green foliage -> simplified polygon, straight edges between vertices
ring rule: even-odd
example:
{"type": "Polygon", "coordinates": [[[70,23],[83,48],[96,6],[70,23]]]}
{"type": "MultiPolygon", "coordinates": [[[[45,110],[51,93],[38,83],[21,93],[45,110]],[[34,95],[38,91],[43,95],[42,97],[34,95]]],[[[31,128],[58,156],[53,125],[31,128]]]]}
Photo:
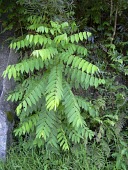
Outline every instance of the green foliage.
{"type": "MultiPolygon", "coordinates": [[[[79,44],[80,41],[86,41],[91,34],[88,32],[84,32],[74,33],[72,28],[74,24],[70,25],[66,22],[61,24],[52,21],[48,24],[43,25],[43,17],[32,16],[27,19],[30,24],[27,28],[28,32],[33,32],[26,35],[25,37],[11,43],[10,48],[17,50],[27,48],[30,50],[30,54],[20,62],[14,65],[9,65],[3,74],[4,78],[7,74],[9,79],[13,78],[18,81],[21,76],[23,81],[19,87],[17,87],[16,91],[9,95],[8,100],[19,102],[16,111],[17,115],[20,119],[20,123],[19,128],[15,130],[15,134],[20,136],[26,134],[33,136],[33,145],[37,145],[39,146],[43,145],[42,139],[46,142],[47,146],[51,145],[58,148],[58,144],[64,150],[69,150],[71,143],[80,143],[81,140],[86,141],[93,139],[94,132],[87,127],[86,120],[86,116],[82,115],[82,108],[89,103],[86,100],[82,99],[82,105],[79,97],[79,102],[74,94],[73,89],[83,88],[87,90],[90,86],[98,87],[98,85],[106,83],[104,79],[100,78],[100,72],[97,66],[87,61],[87,49],[79,44]]],[[[91,112],[93,106],[89,105],[89,109],[85,110],[91,112]]]]}
{"type": "MultiPolygon", "coordinates": [[[[128,146],[123,146],[122,143],[127,143],[127,139],[128,131],[127,127],[128,115],[128,104],[127,100],[128,92],[128,78],[127,74],[128,56],[127,48],[128,26],[126,20],[127,17],[128,1],[124,0],[123,1],[117,0],[113,0],[109,1],[105,0],[93,1],[95,0],[87,1],[80,1],[75,1],[77,7],[75,10],[75,15],[81,31],[84,30],[90,31],[93,35],[88,39],[89,43],[86,46],[90,55],[89,54],[90,61],[94,60],[94,64],[96,64],[102,72],[105,78],[106,83],[105,83],[104,87],[100,86],[97,90],[91,89],[88,93],[83,91],[87,97],[93,100],[93,107],[96,108],[98,116],[90,120],[88,116],[89,125],[92,129],[96,129],[96,142],[97,142],[105,148],[103,148],[96,145],[100,150],[96,151],[96,155],[92,151],[91,153],[92,157],[97,159],[101,157],[97,155],[100,151],[102,153],[106,147],[108,151],[112,150],[111,151],[108,157],[114,161],[115,161],[115,167],[107,169],[127,169],[127,157],[126,155],[128,152],[126,148],[128,146]],[[121,154],[123,149],[124,155],[121,154]]],[[[101,159],[104,160],[100,163],[97,161],[99,165],[103,165],[105,161],[102,154],[101,159]]],[[[94,144],[93,141],[91,147],[94,144]]]]}
{"type": "MultiPolygon", "coordinates": [[[[5,170],[9,169],[12,170],[20,169],[29,170],[33,170],[37,169],[38,170],[42,169],[49,170],[61,170],[70,170],[68,169],[78,170],[78,169],[82,170],[86,169],[87,170],[115,170],[113,169],[118,170],[127,169],[126,165],[123,163],[126,158],[127,160],[127,155],[125,159],[127,148],[122,149],[114,155],[112,155],[113,157],[109,158],[110,152],[113,150],[110,150],[110,146],[103,139],[102,144],[103,145],[96,145],[96,143],[93,143],[93,145],[89,143],[86,147],[80,144],[81,145],[74,145],[71,149],[71,151],[65,152],[56,152],[55,154],[54,150],[53,150],[49,152],[48,150],[44,149],[43,148],[38,150],[36,149],[28,149],[26,148],[26,144],[24,141],[20,140],[20,142],[17,146],[16,144],[12,146],[8,153],[7,159],[6,162],[0,162],[0,169],[5,170]],[[112,158],[117,156],[117,161],[112,158]]],[[[61,137],[60,132],[57,137],[61,140],[61,137]]],[[[122,143],[123,148],[126,144],[127,143],[122,143]]],[[[58,132],[62,131],[62,128],[61,130],[58,132]]],[[[62,138],[64,137],[63,135],[62,138]]]]}
{"type": "MultiPolygon", "coordinates": [[[[31,1],[21,0],[16,3],[12,1],[5,9],[6,1],[2,2],[0,12],[8,12],[8,23],[5,20],[5,26],[8,26],[7,29],[13,28],[17,30],[21,30],[22,36],[18,38],[11,43],[10,47],[18,52],[22,53],[21,59],[16,65],[12,65],[7,68],[3,75],[7,75],[9,79],[13,78],[19,83],[14,92],[8,96],[8,100],[18,103],[16,111],[20,121],[19,125],[15,132],[16,136],[22,136],[27,142],[27,147],[44,147],[46,151],[57,153],[59,148],[65,151],[66,157],[71,159],[65,161],[52,159],[53,164],[43,160],[44,164],[48,164],[46,169],[57,169],[57,166],[62,169],[85,169],[85,164],[87,169],[115,169],[123,170],[128,169],[127,159],[128,155],[127,145],[128,141],[127,137],[128,133],[127,124],[128,114],[128,98],[128,83],[127,79],[128,71],[128,59],[127,44],[128,33],[127,16],[128,2],[125,0],[101,0],[97,1],[91,0],[87,1],[83,0],[79,1],[75,0],[73,1],[59,0],[53,1],[49,0],[31,1]],[[79,30],[73,22],[73,7],[75,4],[75,20],[79,26],[79,30]],[[80,144],[83,146],[81,151],[80,144]],[[13,14],[9,12],[13,10],[13,14]],[[73,154],[69,154],[72,150],[73,154]]],[[[59,150],[59,157],[65,160],[63,156],[63,152],[59,150]]],[[[16,31],[17,35],[19,35],[19,31],[16,31]]]]}
{"type": "Polygon", "coordinates": [[[17,3],[24,7],[30,15],[33,14],[37,15],[44,16],[46,21],[50,20],[59,21],[67,21],[71,20],[74,13],[72,9],[74,5],[73,4],[71,1],[63,0],[53,0],[55,1],[47,0],[33,0],[29,1],[25,0],[18,0],[17,3]]]}

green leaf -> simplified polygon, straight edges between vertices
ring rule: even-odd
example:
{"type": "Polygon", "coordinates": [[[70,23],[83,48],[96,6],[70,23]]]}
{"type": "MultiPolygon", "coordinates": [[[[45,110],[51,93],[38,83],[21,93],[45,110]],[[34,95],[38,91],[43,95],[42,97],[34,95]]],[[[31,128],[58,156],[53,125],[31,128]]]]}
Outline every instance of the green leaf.
{"type": "Polygon", "coordinates": [[[28,98],[26,98],[26,100],[29,106],[31,107],[32,105],[31,100],[28,98]]]}
{"type": "Polygon", "coordinates": [[[75,40],[78,44],[79,40],[79,35],[77,34],[75,34],[75,40]]]}
{"type": "Polygon", "coordinates": [[[93,75],[97,70],[98,72],[98,66],[97,68],[94,64],[92,67],[92,71],[91,71],[93,75]]]}
{"type": "Polygon", "coordinates": [[[94,84],[95,78],[92,76],[91,75],[90,82],[90,86],[94,86],[94,84]]]}
{"type": "Polygon", "coordinates": [[[81,31],[79,34],[79,37],[82,42],[83,40],[83,35],[81,31]]]}
{"type": "Polygon", "coordinates": [[[94,83],[95,88],[97,88],[99,84],[99,82],[98,78],[95,78],[94,83]]]}
{"type": "Polygon", "coordinates": [[[73,44],[75,40],[75,36],[73,34],[71,37],[71,41],[73,44]]]}
{"type": "Polygon", "coordinates": [[[92,64],[90,62],[89,65],[87,67],[87,73],[92,73],[92,64]]]}

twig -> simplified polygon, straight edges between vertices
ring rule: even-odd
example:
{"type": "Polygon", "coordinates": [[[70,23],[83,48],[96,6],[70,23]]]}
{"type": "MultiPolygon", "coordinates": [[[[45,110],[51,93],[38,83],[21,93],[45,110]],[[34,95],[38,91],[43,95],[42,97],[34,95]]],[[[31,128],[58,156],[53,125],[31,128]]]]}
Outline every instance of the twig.
{"type": "Polygon", "coordinates": [[[111,0],[110,7],[110,23],[111,25],[113,11],[113,0],[111,0]]]}
{"type": "Polygon", "coordinates": [[[118,10],[118,5],[116,8],[115,15],[114,28],[114,29],[112,37],[111,43],[111,45],[113,41],[116,33],[117,22],[118,10]]]}

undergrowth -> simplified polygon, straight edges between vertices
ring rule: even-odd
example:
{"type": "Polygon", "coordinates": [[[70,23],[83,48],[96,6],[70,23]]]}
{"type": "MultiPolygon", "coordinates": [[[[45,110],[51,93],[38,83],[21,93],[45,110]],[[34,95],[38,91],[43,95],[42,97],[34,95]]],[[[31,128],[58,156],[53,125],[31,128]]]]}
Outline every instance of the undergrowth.
{"type": "Polygon", "coordinates": [[[87,159],[85,150],[77,153],[78,154],[74,155],[71,153],[66,153],[60,154],[62,153],[55,154],[47,152],[43,150],[39,152],[35,151],[34,149],[28,150],[22,147],[21,148],[18,146],[12,147],[7,158],[7,160],[6,164],[2,163],[0,165],[1,170],[31,170],[42,170],[40,169],[49,170],[76,170],[81,169],[81,170],[85,169],[89,170],[90,168],[92,169],[96,169],[96,167],[92,165],[89,165],[87,159]]]}
{"type": "MultiPolygon", "coordinates": [[[[0,164],[0,170],[49,170],[117,170],[115,166],[117,162],[113,161],[107,160],[107,156],[105,159],[104,154],[99,148],[96,149],[97,153],[97,157],[91,157],[89,154],[89,145],[86,149],[85,146],[80,145],[79,148],[75,147],[72,147],[72,150],[67,152],[59,152],[57,153],[49,152],[43,149],[42,150],[32,149],[26,149],[25,144],[24,146],[22,142],[22,145],[16,145],[12,147],[8,153],[6,163],[2,162],[0,164]]],[[[95,145],[94,145],[90,147],[94,148],[93,149],[97,146],[95,145]]]]}
{"type": "Polygon", "coordinates": [[[121,141],[122,145],[122,149],[120,144],[119,148],[118,147],[118,143],[116,148],[113,148],[112,144],[109,146],[107,146],[107,142],[105,145],[105,141],[101,141],[104,142],[104,145],[97,143],[91,143],[91,142],[86,145],[73,145],[70,150],[66,152],[62,151],[57,152],[51,150],[51,151],[44,147],[45,148],[36,148],[28,149],[26,142],[21,140],[20,138],[20,142],[16,144],[16,143],[12,145],[12,146],[8,152],[7,157],[5,162],[0,162],[0,170],[124,170],[122,169],[127,170],[128,167],[127,160],[125,153],[128,150],[127,147],[125,148],[123,140],[121,141]]]}

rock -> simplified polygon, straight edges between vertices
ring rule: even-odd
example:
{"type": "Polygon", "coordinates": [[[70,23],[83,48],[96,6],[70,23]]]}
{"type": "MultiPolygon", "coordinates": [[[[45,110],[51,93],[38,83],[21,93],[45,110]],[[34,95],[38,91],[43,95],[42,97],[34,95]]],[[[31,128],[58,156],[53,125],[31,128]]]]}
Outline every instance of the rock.
{"type": "Polygon", "coordinates": [[[7,76],[5,79],[3,79],[2,74],[4,70],[5,70],[8,65],[13,64],[17,62],[18,54],[14,53],[14,51],[10,50],[8,46],[10,45],[6,42],[5,44],[4,40],[5,40],[10,36],[8,32],[1,35],[0,36],[0,159],[4,160],[6,159],[6,155],[7,149],[11,142],[12,134],[13,124],[8,121],[7,119],[6,112],[11,111],[13,114],[14,112],[14,107],[15,107],[13,103],[9,102],[7,102],[6,97],[10,90],[13,90],[15,84],[13,79],[9,80],[8,80],[7,76]]]}

